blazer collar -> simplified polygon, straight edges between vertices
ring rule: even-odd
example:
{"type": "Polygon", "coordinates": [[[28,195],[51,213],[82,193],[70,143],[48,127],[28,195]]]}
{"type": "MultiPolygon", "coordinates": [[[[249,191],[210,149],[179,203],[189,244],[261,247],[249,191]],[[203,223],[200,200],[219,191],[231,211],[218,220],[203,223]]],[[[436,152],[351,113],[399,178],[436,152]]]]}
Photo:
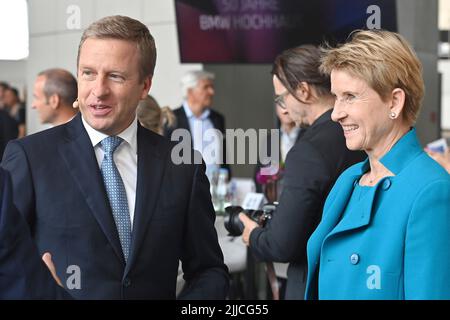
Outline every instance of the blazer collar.
{"type": "MultiPolygon", "coordinates": [[[[380,161],[387,168],[397,176],[419,153],[423,152],[418,141],[415,129],[411,129],[408,133],[403,136],[380,161]]],[[[365,200],[359,210],[361,210],[358,220],[347,220],[347,223],[341,225],[334,229],[330,235],[364,226],[369,224],[372,216],[372,207],[376,194],[381,190],[388,190],[392,184],[391,180],[395,179],[395,177],[385,177],[378,182],[368,193],[365,200]]],[[[356,167],[355,174],[349,176],[342,183],[344,189],[336,201],[336,204],[330,207],[330,211],[335,212],[332,214],[334,226],[337,223],[345,209],[353,190],[353,188],[360,178],[369,168],[369,161],[366,159],[362,164],[356,167]]]]}
{"type": "Polygon", "coordinates": [[[411,128],[411,130],[402,137],[391,149],[386,155],[381,158],[380,162],[387,168],[396,175],[397,175],[415,158],[421,153],[424,152],[418,140],[416,130],[415,128],[411,128]]]}

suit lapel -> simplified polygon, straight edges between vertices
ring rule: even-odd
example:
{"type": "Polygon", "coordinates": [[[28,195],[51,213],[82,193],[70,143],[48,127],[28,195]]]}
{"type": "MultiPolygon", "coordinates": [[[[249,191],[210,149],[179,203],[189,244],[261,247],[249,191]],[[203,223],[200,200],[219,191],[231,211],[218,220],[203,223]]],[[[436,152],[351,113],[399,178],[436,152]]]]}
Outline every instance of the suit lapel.
{"type": "Polygon", "coordinates": [[[210,113],[209,118],[212,123],[214,128],[222,132],[223,130],[223,128],[221,128],[221,125],[219,117],[215,114],[213,110],[210,109],[210,113]]]}
{"type": "Polygon", "coordinates": [[[82,124],[80,114],[67,125],[67,136],[66,143],[60,146],[60,153],[72,177],[76,182],[93,214],[112,246],[119,259],[124,263],[124,259],[116,227],[106,195],[106,193],[101,175],[92,145],[88,135],[82,124]]]}
{"type": "Polygon", "coordinates": [[[180,110],[177,116],[177,122],[178,120],[177,127],[177,128],[181,128],[190,131],[190,127],[186,113],[184,110],[183,106],[178,110],[180,110]]]}
{"type": "Polygon", "coordinates": [[[126,267],[125,274],[126,275],[135,261],[138,252],[143,240],[149,222],[154,212],[162,182],[166,162],[165,160],[166,154],[162,153],[157,141],[152,133],[143,128],[139,124],[137,137],[138,141],[138,161],[137,176],[136,199],[131,248],[129,262],[126,267]]]}
{"type": "Polygon", "coordinates": [[[191,140],[191,144],[193,147],[193,139],[191,130],[187,116],[183,106],[182,106],[175,112],[177,119],[177,128],[180,129],[184,129],[189,131],[190,133],[191,140]]]}

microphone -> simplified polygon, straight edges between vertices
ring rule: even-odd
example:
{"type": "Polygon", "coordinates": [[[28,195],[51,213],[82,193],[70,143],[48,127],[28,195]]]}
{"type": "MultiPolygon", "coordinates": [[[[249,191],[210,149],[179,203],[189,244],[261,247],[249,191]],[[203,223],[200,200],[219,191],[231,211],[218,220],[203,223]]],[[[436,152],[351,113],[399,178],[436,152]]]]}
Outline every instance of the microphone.
{"type": "Polygon", "coordinates": [[[74,109],[79,108],[79,106],[78,97],[73,103],[73,108],[76,108],[74,109]]]}

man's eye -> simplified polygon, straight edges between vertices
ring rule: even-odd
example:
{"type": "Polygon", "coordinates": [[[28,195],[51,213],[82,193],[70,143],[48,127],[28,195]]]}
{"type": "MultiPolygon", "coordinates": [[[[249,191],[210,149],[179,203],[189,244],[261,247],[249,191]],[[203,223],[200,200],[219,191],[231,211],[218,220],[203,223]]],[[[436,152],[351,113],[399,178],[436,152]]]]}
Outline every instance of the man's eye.
{"type": "Polygon", "coordinates": [[[120,75],[116,74],[110,74],[110,78],[114,80],[115,81],[124,81],[124,77],[120,75]]]}
{"type": "Polygon", "coordinates": [[[88,70],[83,70],[82,73],[82,77],[86,79],[92,79],[94,77],[94,73],[92,71],[88,70]]]}

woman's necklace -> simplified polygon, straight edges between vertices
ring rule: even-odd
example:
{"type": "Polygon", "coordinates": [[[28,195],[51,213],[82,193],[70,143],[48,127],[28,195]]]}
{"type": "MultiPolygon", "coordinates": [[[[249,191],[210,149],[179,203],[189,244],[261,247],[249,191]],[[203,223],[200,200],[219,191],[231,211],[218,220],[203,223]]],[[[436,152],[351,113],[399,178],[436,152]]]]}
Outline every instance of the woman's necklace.
{"type": "Polygon", "coordinates": [[[365,179],[368,183],[369,185],[373,185],[374,182],[377,181],[378,177],[376,176],[370,177],[368,172],[367,174],[366,172],[365,179]]]}

